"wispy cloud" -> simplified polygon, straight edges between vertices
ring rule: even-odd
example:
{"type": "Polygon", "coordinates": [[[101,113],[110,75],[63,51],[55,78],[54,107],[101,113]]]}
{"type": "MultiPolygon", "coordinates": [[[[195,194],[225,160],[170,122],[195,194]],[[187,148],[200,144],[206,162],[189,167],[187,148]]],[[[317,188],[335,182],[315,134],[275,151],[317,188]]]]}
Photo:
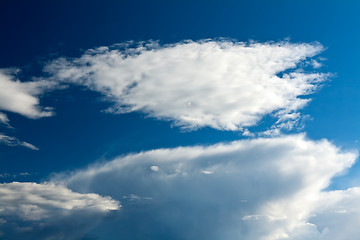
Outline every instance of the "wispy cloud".
{"type": "Polygon", "coordinates": [[[83,194],[74,192],[63,186],[50,183],[39,184],[33,183],[26,183],[12,182],[14,183],[0,184],[0,238],[9,239],[79,239],[82,235],[93,227],[110,211],[119,209],[119,202],[113,200],[108,197],[102,197],[97,194],[83,194]]]}
{"type": "MultiPolygon", "coordinates": [[[[323,239],[326,234],[320,230],[327,227],[329,232],[337,231],[333,224],[329,224],[320,217],[315,219],[313,215],[321,212],[321,217],[331,212],[333,208],[339,207],[346,211],[353,211],[356,217],[360,217],[360,206],[356,204],[349,204],[345,201],[347,192],[324,192],[333,177],[351,166],[357,157],[357,152],[343,152],[326,140],[318,141],[307,140],[304,135],[291,136],[265,139],[244,140],[204,147],[199,146],[170,149],[161,149],[139,153],[117,158],[105,164],[98,164],[72,174],[58,175],[52,181],[65,183],[72,190],[83,192],[94,192],[123,200],[124,211],[116,223],[117,227],[111,229],[111,234],[117,234],[125,239],[156,239],[162,237],[168,239],[272,239],[323,239]],[[326,194],[337,196],[341,200],[326,204],[326,194]],[[138,197],[136,202],[128,200],[127,196],[147,196],[146,200],[138,197]]],[[[353,224],[351,228],[343,228],[342,231],[354,231],[359,234],[358,228],[353,224]]],[[[357,193],[349,197],[355,199],[357,193]]],[[[337,239],[330,236],[326,239],[337,239]]]]}
{"type": "Polygon", "coordinates": [[[29,143],[22,141],[14,137],[8,136],[1,133],[0,134],[0,143],[3,144],[10,146],[21,146],[29,148],[33,150],[40,150],[37,147],[29,143]]]}
{"type": "Polygon", "coordinates": [[[9,122],[9,120],[6,114],[1,112],[0,113],[0,124],[4,124],[5,126],[10,127],[9,122]]]}
{"type": "Polygon", "coordinates": [[[204,40],[199,42],[188,41],[162,46],[154,42],[150,42],[135,44],[123,44],[89,50],[79,58],[69,59],[61,58],[54,61],[46,67],[45,71],[52,74],[54,78],[64,82],[70,82],[86,86],[107,96],[109,100],[115,103],[108,111],[118,113],[140,111],[156,118],[170,120],[176,125],[189,129],[194,129],[208,126],[214,128],[222,130],[237,130],[256,125],[263,116],[270,114],[276,118],[282,119],[276,128],[291,128],[296,121],[292,119],[283,120],[287,116],[296,114],[310,100],[301,98],[300,96],[311,94],[328,75],[320,73],[302,71],[298,65],[323,51],[323,47],[319,43],[310,44],[282,42],[278,43],[242,43],[225,40],[204,40]]]}

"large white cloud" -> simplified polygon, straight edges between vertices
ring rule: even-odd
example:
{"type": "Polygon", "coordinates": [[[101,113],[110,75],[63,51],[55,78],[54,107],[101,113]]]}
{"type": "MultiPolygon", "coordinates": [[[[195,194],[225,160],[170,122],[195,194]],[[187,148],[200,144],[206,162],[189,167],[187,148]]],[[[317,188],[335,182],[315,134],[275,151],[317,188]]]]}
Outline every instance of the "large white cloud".
{"type": "Polygon", "coordinates": [[[33,183],[24,183],[15,182],[11,183],[0,184],[0,239],[78,239],[93,227],[110,211],[119,209],[119,203],[108,197],[102,197],[97,194],[81,194],[72,191],[63,186],[50,183],[39,184],[33,183]]]}
{"type": "Polygon", "coordinates": [[[290,43],[286,42],[274,43],[252,43],[248,44],[223,40],[206,40],[197,42],[187,41],[174,44],[161,46],[154,42],[142,43],[134,47],[124,44],[111,47],[101,47],[94,50],[88,50],[82,57],[68,60],[64,58],[57,59],[47,66],[45,70],[61,81],[71,82],[87,86],[91,89],[102,93],[115,103],[108,111],[120,113],[135,111],[141,111],[155,118],[172,120],[175,124],[190,129],[208,126],[214,128],[224,130],[241,130],[246,127],[253,126],[266,114],[271,114],[278,119],[275,128],[290,128],[300,119],[297,111],[309,101],[299,97],[312,93],[328,75],[318,73],[301,71],[299,64],[306,64],[307,60],[322,51],[323,47],[319,44],[290,43]]]}
{"type": "MultiPolygon", "coordinates": [[[[341,203],[346,212],[355,209],[355,216],[359,217],[360,206],[355,201],[359,194],[350,194],[351,204],[346,203],[346,192],[324,192],[333,177],[351,166],[357,157],[357,152],[344,152],[326,140],[318,141],[308,140],[302,135],[267,139],[244,140],[204,147],[181,147],[173,149],[161,149],[123,156],[107,163],[97,164],[81,171],[54,177],[53,181],[65,183],[70,189],[81,192],[94,192],[122,200],[123,210],[115,223],[103,227],[108,234],[103,239],[112,239],[111,235],[126,239],[242,239],[250,240],[255,239],[271,240],[278,239],[337,239],[335,238],[325,238],[324,227],[329,233],[337,231],[344,223],[335,219],[324,221],[322,217],[329,213],[341,203]],[[325,198],[326,194],[338,196],[337,200],[327,201],[333,197],[325,198]],[[314,214],[320,214],[315,219],[314,214]]],[[[358,228],[353,224],[347,231],[359,234],[358,228]]]]}

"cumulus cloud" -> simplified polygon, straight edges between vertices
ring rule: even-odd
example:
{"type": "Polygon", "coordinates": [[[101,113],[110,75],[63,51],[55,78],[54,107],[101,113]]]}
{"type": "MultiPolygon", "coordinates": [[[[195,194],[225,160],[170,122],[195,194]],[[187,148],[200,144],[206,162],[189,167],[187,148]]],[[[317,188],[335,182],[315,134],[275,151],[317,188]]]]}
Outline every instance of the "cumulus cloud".
{"type": "Polygon", "coordinates": [[[328,75],[320,73],[302,71],[298,64],[303,63],[323,51],[323,46],[317,43],[311,44],[282,42],[278,43],[246,43],[223,40],[205,40],[197,42],[186,41],[175,44],[161,46],[155,42],[140,43],[137,45],[123,44],[89,50],[79,58],[70,59],[60,58],[45,67],[45,71],[49,73],[58,80],[84,85],[93,90],[103,93],[114,105],[107,111],[119,113],[138,111],[143,112],[155,118],[170,120],[176,125],[189,129],[208,127],[223,130],[242,130],[247,127],[256,125],[263,116],[270,114],[281,121],[275,124],[279,128],[292,128],[296,121],[293,117],[298,115],[298,111],[310,100],[299,97],[313,93],[319,86],[320,82],[324,81],[328,75]]]}
{"type": "Polygon", "coordinates": [[[106,213],[112,210],[118,210],[120,206],[118,202],[108,197],[102,197],[97,194],[82,194],[74,192],[63,186],[50,183],[46,183],[42,184],[13,182],[13,183],[0,184],[0,238],[9,239],[78,239],[85,233],[95,226],[106,213]]]}
{"type": "MultiPolygon", "coordinates": [[[[342,151],[326,140],[316,141],[307,140],[304,134],[275,138],[244,140],[204,147],[200,146],[153,150],[120,157],[106,163],[91,166],[87,169],[68,174],[54,176],[53,181],[59,182],[76,191],[83,192],[94,192],[122,200],[123,210],[113,225],[102,226],[109,235],[125,239],[254,239],[264,240],[285,239],[323,239],[325,227],[329,233],[337,230],[331,222],[322,220],[332,209],[341,205],[347,211],[353,209],[360,210],[359,205],[355,201],[357,195],[352,195],[350,204],[346,204],[346,192],[324,192],[333,177],[351,166],[357,157],[357,153],[342,151]],[[333,199],[326,207],[323,203],[327,199],[333,199]],[[337,201],[332,198],[332,194],[338,196],[337,201]],[[318,213],[318,218],[313,216],[318,213]]],[[[358,233],[357,227],[353,224],[350,230],[358,233]]]]}

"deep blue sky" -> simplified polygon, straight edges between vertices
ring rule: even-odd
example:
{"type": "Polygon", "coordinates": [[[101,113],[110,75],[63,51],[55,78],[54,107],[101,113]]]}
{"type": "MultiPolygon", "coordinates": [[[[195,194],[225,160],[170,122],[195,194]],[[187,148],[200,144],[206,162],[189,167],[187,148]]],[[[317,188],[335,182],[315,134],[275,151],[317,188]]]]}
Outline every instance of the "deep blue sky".
{"type": "MultiPolygon", "coordinates": [[[[313,70],[333,75],[313,95],[303,97],[313,99],[300,112],[308,117],[302,130],[294,130],[289,133],[305,132],[309,142],[296,135],[286,138],[289,142],[273,138],[269,143],[248,143],[244,149],[234,153],[232,148],[209,157],[206,150],[193,159],[191,147],[167,163],[157,151],[128,157],[134,161],[122,168],[114,164],[114,169],[103,171],[101,163],[94,168],[96,173],[87,179],[80,174],[69,180],[62,176],[70,190],[84,194],[76,196],[84,200],[88,192],[110,197],[121,202],[122,210],[110,214],[101,226],[92,231],[85,227],[85,239],[117,239],[120,235],[125,239],[183,239],[185,235],[190,239],[231,239],[257,231],[259,226],[266,230],[275,228],[252,211],[268,200],[289,196],[287,201],[311,199],[313,192],[303,191],[310,195],[296,193],[314,182],[314,190],[320,180],[332,177],[334,166],[343,169],[340,153],[336,152],[336,147],[360,150],[359,104],[360,100],[359,61],[360,47],[360,1],[356,0],[182,0],[151,1],[147,0],[82,0],[35,1],[0,0],[0,68],[16,68],[21,70],[19,75],[21,81],[31,81],[33,77],[49,77],[41,70],[51,61],[60,57],[78,58],[88,49],[131,41],[159,40],[160,45],[190,40],[213,39],[223,38],[238,41],[309,43],[320,42],[326,49],[318,55],[322,59],[323,67],[313,70]],[[180,157],[194,161],[184,161],[184,166],[189,168],[189,178],[162,178],[162,167],[176,169],[180,157]],[[222,168],[226,172],[212,175],[212,170],[203,171],[207,165],[222,168]],[[298,171],[286,160],[293,158],[300,163],[298,171]],[[324,138],[335,145],[311,142],[324,138]],[[238,228],[242,216],[251,220],[238,228]],[[323,167],[329,169],[328,177],[323,176],[323,167]],[[147,197],[152,194],[153,202],[149,205],[147,197]],[[286,168],[294,172],[286,176],[286,168]],[[151,160],[152,153],[160,158],[151,160]],[[258,216],[261,224],[255,227],[258,216]],[[279,164],[286,166],[283,173],[279,164]],[[237,209],[242,215],[234,215],[237,209]]],[[[22,196],[32,206],[37,205],[26,194],[41,194],[40,188],[49,186],[44,181],[57,181],[53,174],[85,169],[95,162],[105,163],[119,156],[161,148],[174,148],[180,146],[209,145],[247,138],[239,131],[222,131],[207,127],[187,132],[167,121],[160,121],[149,117],[144,113],[110,114],[103,111],[112,105],[101,93],[89,90],[84,86],[69,85],[66,89],[48,91],[40,97],[40,105],[54,107],[55,116],[32,119],[0,108],[9,118],[12,129],[0,124],[0,190],[8,187],[7,182],[35,182],[43,184],[22,184],[15,196],[22,196]],[[37,146],[38,151],[20,146],[10,146],[1,143],[1,132],[37,146]],[[39,187],[39,193],[30,187],[39,187]]],[[[39,233],[64,232],[71,221],[61,218],[57,223],[57,214],[69,211],[49,205],[45,210],[55,214],[56,220],[40,219],[37,225],[22,216],[9,216],[25,226],[28,222],[35,230],[39,226],[39,233]],[[51,228],[41,229],[41,221],[51,228]]],[[[335,205],[330,205],[329,215],[320,216],[319,225],[314,219],[298,217],[304,224],[312,221],[321,235],[322,226],[330,226],[330,235],[342,231],[342,223],[333,228],[328,219],[338,219],[351,230],[352,218],[338,218],[330,211],[335,205]]],[[[347,174],[334,179],[327,191],[360,185],[360,164],[356,163],[347,174]]],[[[68,212],[71,219],[85,225],[89,219],[86,209],[79,213],[68,212]]],[[[269,116],[265,116],[252,130],[263,130],[274,122],[269,116]]],[[[61,196],[63,189],[51,185],[49,195],[52,200],[58,198],[67,204],[61,196]]],[[[11,208],[16,201],[2,201],[0,192],[0,214],[7,203],[11,208]]],[[[297,216],[297,208],[290,204],[289,216],[297,216]]],[[[0,215],[0,239],[3,230],[5,215],[0,215]]],[[[304,206],[304,212],[314,217],[319,212],[312,212],[304,206]]],[[[355,190],[344,207],[354,198],[359,203],[355,190]]],[[[314,198],[323,194],[321,186],[314,194],[314,198]]],[[[355,204],[349,204],[351,210],[360,208],[355,204]]],[[[348,159],[357,157],[353,152],[348,159]]],[[[281,221],[281,227],[287,228],[281,221]]]]}
{"type": "MultiPolygon", "coordinates": [[[[22,69],[22,80],[28,80],[30,76],[40,76],[43,64],[59,56],[80,56],[83,51],[90,48],[117,43],[129,40],[142,41],[151,39],[158,40],[162,43],[172,43],[187,39],[195,40],[220,37],[231,38],[241,41],[277,41],[289,38],[291,42],[320,42],[328,49],[320,55],[326,60],[322,71],[336,74],[320,91],[311,97],[313,101],[302,111],[313,119],[306,122],[304,130],[311,139],[327,138],[343,147],[356,147],[360,129],[358,125],[360,115],[357,110],[359,99],[358,62],[360,35],[358,25],[360,18],[358,13],[360,5],[359,1],[277,1],[16,1],[1,1],[0,23],[2,35],[0,39],[0,68],[14,67],[22,69]]],[[[182,133],[178,128],[172,128],[170,123],[153,120],[136,113],[121,115],[111,115],[100,112],[110,104],[102,101],[100,94],[85,91],[80,88],[74,88],[50,93],[42,100],[41,105],[55,107],[56,116],[37,120],[31,120],[17,114],[8,114],[14,129],[10,130],[12,134],[39,147],[41,151],[33,151],[23,148],[0,145],[0,160],[1,172],[15,174],[25,171],[33,175],[26,180],[37,180],[45,178],[49,173],[82,167],[98,159],[108,159],[119,154],[163,147],[173,147],[181,145],[206,144],[239,139],[241,133],[225,132],[208,129],[182,133]]]]}

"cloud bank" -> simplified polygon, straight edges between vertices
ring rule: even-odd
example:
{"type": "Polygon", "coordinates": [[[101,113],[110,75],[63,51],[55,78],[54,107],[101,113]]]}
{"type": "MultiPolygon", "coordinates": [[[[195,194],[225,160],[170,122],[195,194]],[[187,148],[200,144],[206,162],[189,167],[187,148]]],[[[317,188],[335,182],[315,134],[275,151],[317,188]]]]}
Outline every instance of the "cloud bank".
{"type": "Polygon", "coordinates": [[[115,104],[107,111],[118,113],[139,111],[155,118],[170,120],[176,125],[189,129],[194,129],[204,127],[210,127],[221,130],[240,130],[257,124],[265,115],[270,114],[277,119],[274,128],[280,128],[291,129],[298,121],[300,116],[298,112],[309,100],[300,97],[311,93],[319,87],[320,82],[324,81],[328,75],[314,72],[306,72],[301,69],[309,59],[323,51],[323,47],[319,44],[290,43],[286,42],[274,43],[246,43],[223,40],[204,40],[199,42],[188,41],[162,46],[154,42],[146,42],[133,45],[129,44],[121,44],[110,47],[101,47],[89,50],[79,58],[70,59],[60,58],[45,67],[45,72],[50,73],[52,77],[63,82],[69,82],[86,86],[91,89],[102,93],[115,104]]]}
{"type": "Polygon", "coordinates": [[[307,140],[303,134],[276,138],[245,140],[205,147],[181,147],[173,149],[161,149],[133,154],[117,158],[107,163],[94,165],[84,170],[54,177],[53,181],[60,182],[76,192],[96,192],[122,201],[123,209],[117,219],[112,225],[103,226],[105,234],[104,239],[250,239],[268,240],[281,239],[338,239],[332,233],[342,228],[342,234],[360,234],[356,224],[346,225],[347,221],[342,222],[335,218],[330,220],[326,217],[334,213],[334,208],[353,213],[352,219],[358,219],[360,207],[356,200],[360,190],[352,189],[345,191],[324,191],[333,177],[341,173],[353,164],[357,156],[357,152],[344,152],[326,140],[318,141],[307,140]]]}
{"type": "Polygon", "coordinates": [[[12,182],[14,183],[0,184],[0,238],[5,239],[78,239],[93,227],[110,211],[119,209],[119,203],[107,197],[102,197],[97,194],[82,194],[74,192],[61,185],[56,185],[52,183],[39,184],[33,183],[26,183],[12,182]]]}

